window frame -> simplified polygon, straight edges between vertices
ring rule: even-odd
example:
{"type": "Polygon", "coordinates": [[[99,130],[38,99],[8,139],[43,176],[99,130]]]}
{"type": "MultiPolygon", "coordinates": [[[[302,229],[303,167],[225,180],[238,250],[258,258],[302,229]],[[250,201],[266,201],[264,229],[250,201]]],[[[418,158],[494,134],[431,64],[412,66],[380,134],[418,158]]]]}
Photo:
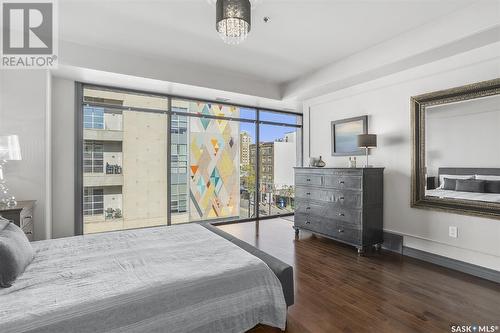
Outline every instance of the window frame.
{"type": "MultiPolygon", "coordinates": [[[[75,82],[75,107],[76,111],[75,132],[75,208],[75,235],[83,235],[83,196],[84,192],[83,181],[83,161],[84,143],[83,134],[85,129],[97,129],[95,128],[84,128],[84,110],[86,106],[91,106],[103,108],[109,107],[118,110],[127,110],[163,113],[167,115],[167,123],[169,143],[167,147],[167,184],[171,187],[172,161],[172,126],[175,121],[175,127],[178,131],[188,127],[188,117],[219,119],[255,124],[256,146],[255,153],[252,154],[250,148],[248,154],[251,163],[254,156],[256,178],[255,187],[256,199],[254,217],[221,222],[213,221],[212,224],[229,224],[270,219],[278,217],[293,216],[294,212],[280,215],[260,216],[259,211],[261,193],[259,183],[261,179],[259,163],[261,151],[260,142],[260,125],[271,125],[298,128],[303,134],[304,124],[304,117],[302,113],[292,111],[275,109],[234,103],[223,102],[194,97],[182,96],[124,88],[113,86],[99,85],[82,82],[75,82]],[[148,95],[166,98],[168,102],[168,110],[133,107],[97,102],[84,101],[84,91],[86,87],[91,88],[115,91],[126,93],[148,95]],[[214,104],[255,110],[255,119],[251,119],[191,113],[173,109],[172,104],[173,99],[180,100],[214,104]],[[272,121],[260,120],[260,112],[271,112],[279,114],[292,115],[299,118],[297,124],[283,123],[272,121]]],[[[168,207],[167,212],[167,225],[171,225],[172,215],[171,209],[172,191],[168,187],[167,192],[168,207]]],[[[303,166],[304,155],[304,146],[303,135],[300,135],[300,155],[297,166],[303,166]]],[[[105,129],[105,120],[103,115],[103,129],[105,129]]],[[[176,143],[178,152],[180,143],[176,143]]],[[[177,209],[181,201],[177,200],[177,209]]]]}

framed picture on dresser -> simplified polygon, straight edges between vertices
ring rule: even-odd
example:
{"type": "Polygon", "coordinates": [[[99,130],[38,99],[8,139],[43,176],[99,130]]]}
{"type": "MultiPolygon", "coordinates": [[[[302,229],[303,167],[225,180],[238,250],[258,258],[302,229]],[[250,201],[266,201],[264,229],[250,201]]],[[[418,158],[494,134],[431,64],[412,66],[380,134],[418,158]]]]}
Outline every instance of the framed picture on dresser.
{"type": "Polygon", "coordinates": [[[365,151],[357,146],[357,136],[360,134],[368,134],[368,115],[362,116],[338,120],[331,122],[332,140],[332,156],[347,156],[364,155],[365,151]]]}

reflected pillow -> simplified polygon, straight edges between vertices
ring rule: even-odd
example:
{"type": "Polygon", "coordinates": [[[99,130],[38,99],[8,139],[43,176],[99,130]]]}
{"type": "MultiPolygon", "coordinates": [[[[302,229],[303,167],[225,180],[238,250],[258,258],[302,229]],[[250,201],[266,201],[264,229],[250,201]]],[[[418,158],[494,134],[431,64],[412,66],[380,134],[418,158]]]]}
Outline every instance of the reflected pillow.
{"type": "Polygon", "coordinates": [[[447,190],[456,190],[456,185],[457,179],[444,178],[444,183],[443,181],[442,189],[447,190]]]}
{"type": "Polygon", "coordinates": [[[472,180],[456,180],[456,191],[466,192],[483,193],[485,192],[485,185],[486,181],[482,180],[476,180],[470,179],[472,180]]]}
{"type": "Polygon", "coordinates": [[[441,174],[440,176],[439,174],[439,179],[440,189],[444,189],[444,180],[445,178],[452,179],[474,179],[475,176],[473,175],[457,175],[441,174]]]}
{"type": "Polygon", "coordinates": [[[485,181],[485,193],[496,193],[500,194],[500,180],[496,181],[485,181]]]}
{"type": "Polygon", "coordinates": [[[21,275],[34,258],[34,252],[25,234],[18,226],[13,223],[0,220],[0,287],[3,288],[10,287],[17,277],[21,275]]]}

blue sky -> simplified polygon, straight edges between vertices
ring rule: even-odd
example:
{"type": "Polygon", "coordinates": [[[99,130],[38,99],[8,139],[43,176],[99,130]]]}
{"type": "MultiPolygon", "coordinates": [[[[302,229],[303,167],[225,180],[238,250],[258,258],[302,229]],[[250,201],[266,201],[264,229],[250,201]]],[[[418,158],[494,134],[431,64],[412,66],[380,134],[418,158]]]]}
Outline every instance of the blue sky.
{"type": "MultiPolygon", "coordinates": [[[[296,128],[292,127],[268,125],[261,125],[260,130],[260,142],[266,142],[275,141],[276,139],[283,138],[285,134],[296,130],[296,128]]],[[[296,116],[292,115],[267,112],[260,112],[260,120],[281,123],[296,124],[296,116]]],[[[245,131],[249,133],[252,138],[252,143],[255,143],[256,129],[256,125],[252,123],[246,123],[240,122],[240,131],[245,131]]],[[[251,119],[255,119],[255,115],[256,111],[252,109],[240,108],[240,118],[251,119]]]]}

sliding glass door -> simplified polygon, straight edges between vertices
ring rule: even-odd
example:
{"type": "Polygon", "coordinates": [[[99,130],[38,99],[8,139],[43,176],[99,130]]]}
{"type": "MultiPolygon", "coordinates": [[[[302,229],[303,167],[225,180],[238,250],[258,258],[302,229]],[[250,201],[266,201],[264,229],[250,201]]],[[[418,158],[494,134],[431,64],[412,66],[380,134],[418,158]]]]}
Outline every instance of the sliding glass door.
{"type": "Polygon", "coordinates": [[[301,116],[246,107],[92,86],[81,86],[81,136],[79,140],[81,185],[81,232],[90,233],[202,221],[221,222],[233,222],[271,216],[293,214],[294,206],[293,167],[299,165],[302,159],[301,116]]]}

